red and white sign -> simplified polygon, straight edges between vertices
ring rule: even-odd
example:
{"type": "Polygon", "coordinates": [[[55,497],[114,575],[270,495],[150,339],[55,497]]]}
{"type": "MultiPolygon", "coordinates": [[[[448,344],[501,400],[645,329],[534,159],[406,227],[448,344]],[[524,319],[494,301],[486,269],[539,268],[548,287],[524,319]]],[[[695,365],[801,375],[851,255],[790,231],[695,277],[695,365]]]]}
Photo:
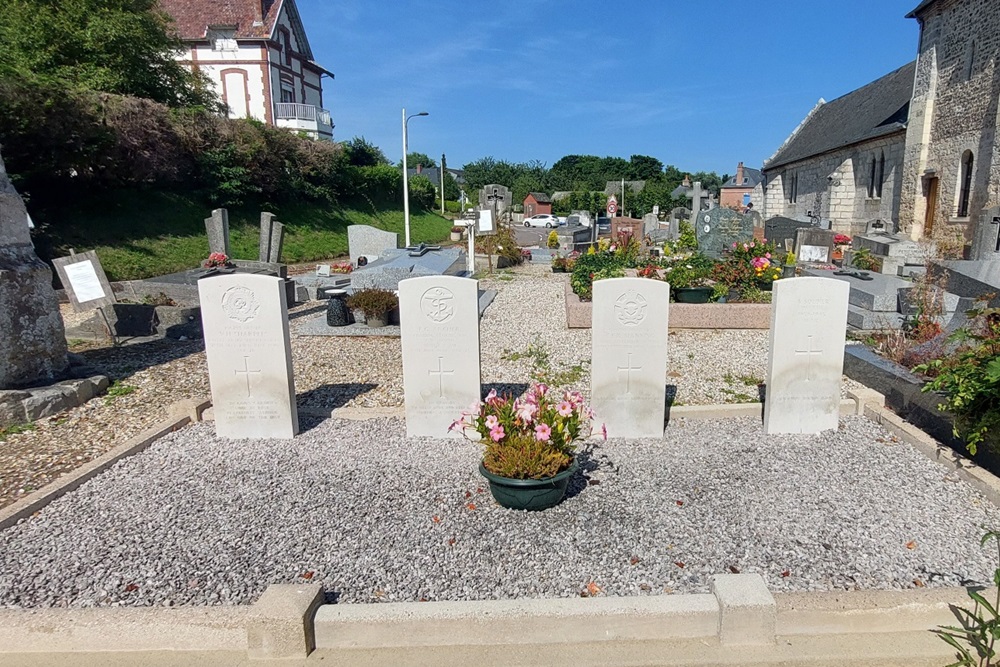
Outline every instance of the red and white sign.
{"type": "Polygon", "coordinates": [[[617,199],[613,196],[608,199],[607,205],[607,212],[609,216],[613,216],[617,211],[617,199]]]}

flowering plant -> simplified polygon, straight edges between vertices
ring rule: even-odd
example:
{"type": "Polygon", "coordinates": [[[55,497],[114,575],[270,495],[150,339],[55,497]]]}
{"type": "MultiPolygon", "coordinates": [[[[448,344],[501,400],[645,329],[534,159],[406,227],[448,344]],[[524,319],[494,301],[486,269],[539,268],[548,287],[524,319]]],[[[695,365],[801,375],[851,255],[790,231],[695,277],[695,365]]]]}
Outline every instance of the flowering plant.
{"type": "Polygon", "coordinates": [[[715,275],[716,279],[738,289],[753,286],[765,286],[780,277],[779,259],[775,243],[764,239],[745,242],[734,242],[728,251],[725,261],[716,268],[715,275]]]}
{"type": "Polygon", "coordinates": [[[852,241],[851,237],[843,234],[838,233],[834,237],[834,245],[850,245],[852,241]]]}
{"type": "Polygon", "coordinates": [[[230,267],[233,266],[228,256],[223,253],[218,252],[214,252],[209,255],[208,259],[203,262],[203,268],[230,267]]]}
{"type": "MultiPolygon", "coordinates": [[[[450,425],[449,430],[460,431],[468,437],[468,431],[475,431],[485,445],[483,464],[488,471],[499,476],[516,479],[543,479],[551,477],[568,468],[573,461],[574,441],[590,435],[593,412],[585,403],[580,393],[567,391],[560,397],[543,383],[535,383],[523,397],[515,399],[509,395],[501,396],[492,389],[484,401],[475,404],[450,425]]],[[[606,430],[602,425],[602,432],[606,438],[606,430]]]]}
{"type": "Polygon", "coordinates": [[[334,263],[330,265],[330,272],[338,274],[345,274],[353,272],[353,265],[349,262],[340,262],[338,263],[334,263]]]}
{"type": "Polygon", "coordinates": [[[698,253],[670,257],[664,269],[663,280],[669,283],[672,289],[691,287],[701,287],[707,285],[712,272],[714,263],[707,257],[698,253]]]}

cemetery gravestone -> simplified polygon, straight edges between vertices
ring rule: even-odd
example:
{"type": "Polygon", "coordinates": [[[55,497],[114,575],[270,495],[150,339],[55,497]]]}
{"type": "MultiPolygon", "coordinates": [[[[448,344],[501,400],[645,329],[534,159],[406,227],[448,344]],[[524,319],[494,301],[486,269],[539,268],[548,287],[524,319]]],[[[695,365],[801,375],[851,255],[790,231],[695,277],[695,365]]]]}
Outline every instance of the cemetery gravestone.
{"type": "Polygon", "coordinates": [[[230,246],[228,213],[227,209],[221,208],[213,210],[211,216],[205,219],[205,223],[209,246],[210,253],[221,253],[231,258],[230,246]]]}
{"type": "Polygon", "coordinates": [[[643,236],[646,236],[659,229],[659,221],[657,215],[653,213],[650,213],[643,216],[643,236]]]}
{"type": "Polygon", "coordinates": [[[260,223],[259,256],[259,261],[263,263],[270,263],[279,264],[283,245],[284,225],[276,220],[274,214],[262,211],[260,223]]]}
{"type": "Polygon", "coordinates": [[[795,254],[799,263],[815,262],[820,263],[829,263],[833,256],[835,232],[817,228],[801,228],[796,231],[796,247],[795,254]]]}
{"type": "Polygon", "coordinates": [[[385,251],[390,249],[395,250],[398,246],[398,234],[384,231],[368,225],[352,225],[347,227],[350,260],[357,266],[360,257],[364,257],[370,261],[378,258],[385,254],[385,251]]]}
{"type": "Polygon", "coordinates": [[[597,421],[605,423],[609,437],[662,437],[664,428],[669,294],[671,290],[666,282],[636,278],[616,278],[596,281],[593,286],[592,333],[592,404],[597,421]]]}
{"type": "Polygon", "coordinates": [[[114,304],[117,300],[95,251],[89,251],[75,255],[54,259],[53,264],[74,310],[80,312],[114,304]]]}
{"type": "Polygon", "coordinates": [[[693,221],[700,251],[705,255],[714,258],[719,258],[724,250],[731,248],[733,243],[753,241],[754,219],[753,214],[747,215],[728,208],[717,207],[710,210],[696,213],[693,221]]]}
{"type": "Polygon", "coordinates": [[[773,286],[773,301],[770,334],[770,346],[764,412],[764,428],[766,433],[814,433],[837,428],[838,422],[850,286],[847,282],[828,278],[802,277],[776,281],[773,286]]]}
{"type": "Polygon", "coordinates": [[[292,366],[285,283],[278,277],[250,274],[230,274],[203,278],[198,283],[207,360],[217,435],[229,438],[292,438],[299,432],[292,366]]]}
{"type": "Polygon", "coordinates": [[[24,203],[8,178],[2,158],[0,158],[0,303],[4,311],[0,319],[0,390],[48,383],[59,379],[69,368],[64,327],[52,281],[52,270],[36,255],[28,228],[24,203]]]}
{"type": "Polygon", "coordinates": [[[479,206],[481,210],[487,209],[494,212],[496,217],[502,216],[505,211],[510,208],[512,201],[512,194],[508,188],[502,185],[496,184],[487,184],[479,193],[479,206]]]}
{"type": "Polygon", "coordinates": [[[401,338],[407,437],[463,437],[460,432],[448,431],[449,426],[466,410],[481,399],[481,391],[478,281],[451,276],[430,276],[403,280],[399,284],[401,338]]]}

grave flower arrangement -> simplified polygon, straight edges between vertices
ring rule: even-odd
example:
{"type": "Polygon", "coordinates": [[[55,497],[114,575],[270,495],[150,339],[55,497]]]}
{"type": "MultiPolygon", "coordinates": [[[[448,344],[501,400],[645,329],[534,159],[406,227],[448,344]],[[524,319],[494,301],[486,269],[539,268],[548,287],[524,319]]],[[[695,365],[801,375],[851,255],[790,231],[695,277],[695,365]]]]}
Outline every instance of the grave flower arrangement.
{"type": "Polygon", "coordinates": [[[662,279],[669,283],[672,290],[696,287],[704,287],[708,285],[712,276],[713,266],[713,261],[699,253],[685,255],[678,255],[669,262],[663,270],[662,279]]]}
{"type": "Polygon", "coordinates": [[[228,256],[223,253],[217,252],[213,252],[209,256],[202,264],[203,268],[232,268],[234,265],[228,256]]]}
{"type": "Polygon", "coordinates": [[[834,237],[834,245],[841,246],[849,246],[852,242],[852,238],[844,234],[837,233],[834,237]]]}
{"type": "MultiPolygon", "coordinates": [[[[590,436],[593,412],[585,403],[581,393],[567,391],[560,396],[543,383],[535,383],[523,397],[501,396],[493,389],[483,401],[475,404],[450,425],[450,431],[460,431],[471,440],[470,432],[477,434],[485,447],[482,465],[486,471],[500,477],[516,480],[546,480],[569,470],[574,464],[575,441],[590,436]]],[[[602,425],[602,431],[606,439],[606,431],[602,425]]]]}
{"type": "Polygon", "coordinates": [[[781,278],[782,273],[775,244],[764,239],[763,241],[735,242],[728,251],[724,261],[718,264],[713,273],[716,280],[724,283],[737,290],[753,287],[767,289],[774,280],[781,278]]]}
{"type": "Polygon", "coordinates": [[[353,265],[349,262],[338,262],[330,265],[330,272],[333,274],[347,274],[353,272],[353,265]]]}

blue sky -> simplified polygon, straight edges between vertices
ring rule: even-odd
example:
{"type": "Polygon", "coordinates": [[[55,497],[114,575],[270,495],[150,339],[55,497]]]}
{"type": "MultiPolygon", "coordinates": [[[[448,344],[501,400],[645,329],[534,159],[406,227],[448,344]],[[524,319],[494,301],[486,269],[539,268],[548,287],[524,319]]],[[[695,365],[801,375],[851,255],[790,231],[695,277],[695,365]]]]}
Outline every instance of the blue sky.
{"type": "Polygon", "coordinates": [[[676,0],[624,0],[614,3],[585,0],[542,0],[413,2],[405,0],[296,0],[316,59],[336,75],[335,81],[324,80],[325,104],[333,114],[337,139],[365,136],[398,162],[401,152],[400,112],[428,111],[430,116],[409,121],[410,148],[438,159],[443,151],[452,167],[487,156],[514,162],[540,161],[550,165],[566,154],[650,155],[686,171],[734,172],[738,160],[757,167],[772,154],[820,98],[832,100],[907,63],[916,57],[918,30],[916,20],[903,18],[919,0],[766,0],[759,2],[676,0]]]}

